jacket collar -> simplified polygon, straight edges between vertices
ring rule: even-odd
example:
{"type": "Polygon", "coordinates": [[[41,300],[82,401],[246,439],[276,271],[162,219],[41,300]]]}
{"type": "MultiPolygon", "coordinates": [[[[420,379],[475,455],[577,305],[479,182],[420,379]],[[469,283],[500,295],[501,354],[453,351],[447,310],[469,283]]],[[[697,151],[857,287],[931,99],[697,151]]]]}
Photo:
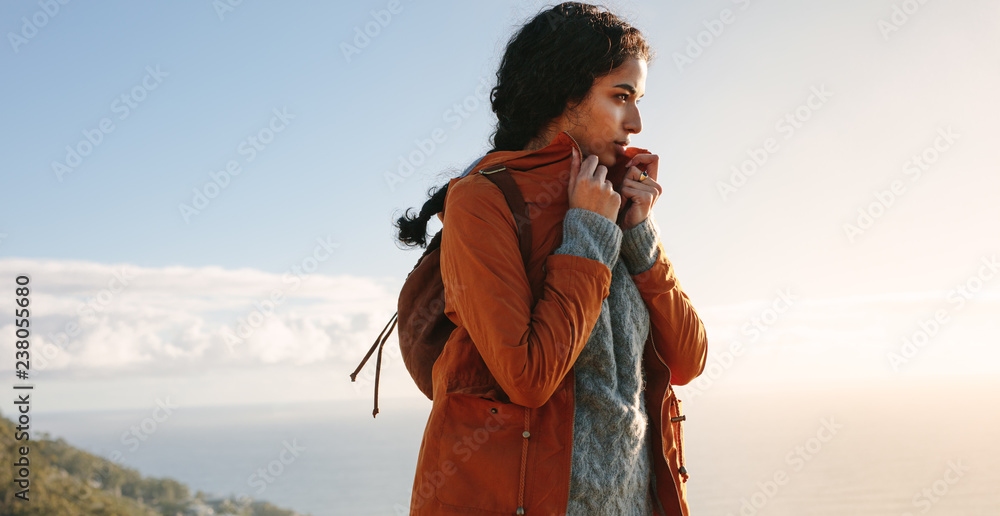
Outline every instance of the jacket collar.
{"type": "MultiPolygon", "coordinates": [[[[568,180],[567,165],[556,166],[561,162],[569,163],[574,146],[580,152],[579,145],[570,134],[563,130],[545,147],[535,150],[507,151],[498,151],[486,154],[467,169],[463,176],[500,165],[521,173],[514,175],[519,179],[518,184],[526,201],[531,202],[544,192],[551,196],[557,186],[565,185],[568,180]]],[[[610,167],[606,178],[611,181],[614,189],[620,193],[622,183],[627,172],[626,163],[638,154],[649,153],[647,149],[636,147],[627,147],[624,155],[619,155],[614,165],[610,167]]]]}

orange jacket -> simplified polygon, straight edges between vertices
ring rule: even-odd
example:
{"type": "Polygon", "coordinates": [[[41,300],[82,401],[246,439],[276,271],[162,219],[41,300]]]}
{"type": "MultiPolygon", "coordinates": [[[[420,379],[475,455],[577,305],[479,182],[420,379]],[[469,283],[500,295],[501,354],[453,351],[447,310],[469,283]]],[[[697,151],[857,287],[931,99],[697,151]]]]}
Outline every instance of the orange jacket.
{"type": "MultiPolygon", "coordinates": [[[[433,369],[433,403],[421,444],[410,505],[411,515],[565,515],[569,491],[574,412],[574,363],[596,323],[611,283],[611,270],[601,262],[584,257],[551,253],[561,244],[564,215],[569,210],[567,188],[572,147],[578,144],[563,131],[545,148],[534,151],[501,151],[486,155],[468,176],[450,180],[445,204],[440,267],[445,290],[445,314],[457,325],[433,369]],[[501,164],[509,168],[530,210],[533,250],[527,270],[520,254],[515,221],[500,190],[478,171],[501,164]],[[542,297],[533,301],[531,286],[542,284],[542,297]]],[[[670,385],[684,385],[700,375],[706,362],[707,340],[703,324],[680,286],[660,241],[658,258],[650,269],[632,277],[648,309],[651,326],[642,361],[647,378],[644,393],[649,413],[655,506],[665,516],[688,516],[683,465],[680,405],[670,385]]],[[[646,150],[631,147],[606,176],[620,185],[626,160],[646,150]]]]}

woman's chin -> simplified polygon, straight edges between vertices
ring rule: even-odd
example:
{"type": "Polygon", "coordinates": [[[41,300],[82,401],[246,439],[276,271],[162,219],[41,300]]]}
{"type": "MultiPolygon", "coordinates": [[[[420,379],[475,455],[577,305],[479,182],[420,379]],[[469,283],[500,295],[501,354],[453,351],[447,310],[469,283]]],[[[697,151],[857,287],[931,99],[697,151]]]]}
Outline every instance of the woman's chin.
{"type": "Polygon", "coordinates": [[[603,165],[609,169],[615,166],[618,160],[618,156],[615,152],[608,153],[599,155],[599,164],[603,165]]]}

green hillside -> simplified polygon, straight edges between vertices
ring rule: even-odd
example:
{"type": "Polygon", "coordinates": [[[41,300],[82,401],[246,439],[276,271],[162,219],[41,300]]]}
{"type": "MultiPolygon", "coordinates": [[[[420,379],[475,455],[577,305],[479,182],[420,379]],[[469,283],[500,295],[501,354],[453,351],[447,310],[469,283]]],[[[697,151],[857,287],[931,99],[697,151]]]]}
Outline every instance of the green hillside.
{"type": "Polygon", "coordinates": [[[0,516],[208,516],[297,516],[296,512],[279,508],[265,502],[229,499],[209,499],[201,492],[192,495],[187,486],[168,478],[145,478],[133,469],[122,467],[108,460],[75,448],[61,439],[52,439],[44,433],[31,432],[29,441],[15,439],[15,423],[5,417],[0,418],[0,516]],[[23,489],[16,484],[19,467],[14,464],[21,459],[19,447],[29,446],[30,484],[26,502],[16,495],[23,489]]]}

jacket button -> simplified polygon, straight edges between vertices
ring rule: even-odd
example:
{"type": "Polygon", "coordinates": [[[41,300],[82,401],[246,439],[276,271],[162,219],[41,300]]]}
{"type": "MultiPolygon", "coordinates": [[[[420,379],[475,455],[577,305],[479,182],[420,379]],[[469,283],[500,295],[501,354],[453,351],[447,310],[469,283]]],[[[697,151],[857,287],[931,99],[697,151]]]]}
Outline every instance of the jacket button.
{"type": "Polygon", "coordinates": [[[491,413],[495,414],[497,413],[497,409],[495,408],[491,408],[490,411],[491,413]]]}
{"type": "Polygon", "coordinates": [[[530,432],[526,431],[524,431],[522,435],[523,435],[523,437],[527,439],[528,438],[530,437],[530,432]]]}
{"type": "Polygon", "coordinates": [[[517,515],[524,515],[525,513],[523,507],[518,507],[515,513],[517,515]]]}

